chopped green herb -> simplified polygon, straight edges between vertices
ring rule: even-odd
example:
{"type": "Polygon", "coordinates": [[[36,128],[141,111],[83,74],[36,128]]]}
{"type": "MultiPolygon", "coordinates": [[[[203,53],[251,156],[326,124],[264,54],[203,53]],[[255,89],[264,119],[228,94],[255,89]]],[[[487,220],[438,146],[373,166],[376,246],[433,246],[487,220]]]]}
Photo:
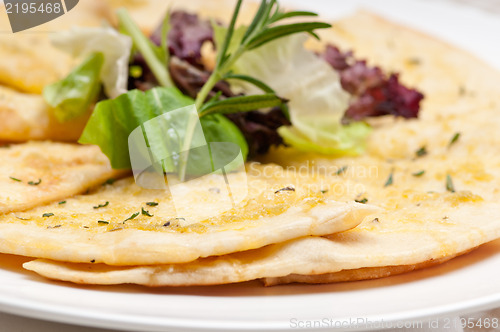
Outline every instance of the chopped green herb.
{"type": "Polygon", "coordinates": [[[23,218],[18,216],[14,216],[18,219],[26,221],[31,219],[29,218],[23,218]]]}
{"type": "Polygon", "coordinates": [[[112,185],[116,180],[117,179],[111,178],[107,180],[102,184],[105,185],[112,185]]]}
{"type": "Polygon", "coordinates": [[[47,218],[55,215],[52,213],[45,213],[41,216],[43,217],[47,217],[47,218]]]}
{"type": "Polygon", "coordinates": [[[372,222],[377,223],[379,223],[380,222],[378,216],[376,219],[375,217],[372,221],[372,222]]]}
{"type": "Polygon", "coordinates": [[[415,151],[417,152],[415,153],[417,157],[422,157],[428,154],[428,152],[426,148],[426,146],[421,147],[419,150],[415,151]]]}
{"type": "Polygon", "coordinates": [[[59,228],[63,225],[57,225],[53,226],[48,226],[47,229],[50,229],[59,228]]]}
{"type": "Polygon", "coordinates": [[[123,227],[118,227],[114,228],[108,231],[110,232],[119,231],[119,230],[123,230],[123,227]]]}
{"type": "Polygon", "coordinates": [[[128,221],[134,219],[141,213],[139,212],[137,212],[133,214],[128,218],[123,221],[124,224],[127,220],[128,221]]]}
{"type": "Polygon", "coordinates": [[[149,211],[148,211],[143,208],[141,208],[141,214],[149,217],[153,217],[154,216],[150,214],[149,211]]]}
{"type": "Polygon", "coordinates": [[[345,173],[348,167],[349,166],[344,166],[340,168],[339,168],[336,173],[337,175],[341,175],[345,173]]]}
{"type": "Polygon", "coordinates": [[[103,204],[102,204],[92,207],[95,209],[97,209],[105,207],[109,205],[109,201],[107,201],[103,204]]]}
{"type": "Polygon", "coordinates": [[[66,204],[66,201],[61,201],[57,204],[61,205],[66,204]]]}
{"type": "Polygon", "coordinates": [[[416,177],[420,177],[424,175],[426,171],[425,170],[421,170],[421,171],[413,173],[411,174],[416,177]]]}
{"type": "Polygon", "coordinates": [[[93,259],[89,262],[94,263],[95,263],[95,259],[93,259]]]}
{"type": "Polygon", "coordinates": [[[8,177],[12,180],[18,182],[22,182],[22,180],[17,178],[12,177],[8,177]]]}
{"type": "Polygon", "coordinates": [[[34,186],[38,185],[43,181],[40,179],[38,179],[38,182],[30,181],[29,180],[28,185],[30,185],[34,186]]]}
{"type": "Polygon", "coordinates": [[[450,147],[451,146],[456,143],[459,139],[461,135],[461,133],[457,132],[457,134],[456,132],[450,141],[448,146],[450,147]]]}
{"type": "Polygon", "coordinates": [[[171,222],[169,221],[165,223],[164,222],[163,226],[166,227],[170,226],[171,222]]]}
{"type": "Polygon", "coordinates": [[[449,174],[446,177],[446,190],[453,193],[455,192],[455,189],[452,178],[449,174]]]}
{"type": "Polygon", "coordinates": [[[321,193],[324,194],[328,192],[330,190],[326,189],[323,189],[325,190],[320,190],[321,193]]]}
{"type": "Polygon", "coordinates": [[[147,202],[146,205],[150,206],[154,207],[152,206],[156,206],[160,203],[154,202],[147,202]]]}
{"type": "Polygon", "coordinates": [[[106,225],[109,224],[109,221],[100,220],[99,219],[98,224],[102,225],[106,225]]]}
{"type": "Polygon", "coordinates": [[[294,193],[295,189],[296,188],[289,186],[287,187],[285,187],[280,189],[276,191],[275,190],[275,194],[280,193],[278,192],[289,191],[293,191],[294,193]]]}
{"type": "Polygon", "coordinates": [[[384,185],[384,187],[387,187],[393,184],[393,172],[391,172],[389,176],[384,185]]]}
{"type": "Polygon", "coordinates": [[[363,204],[365,204],[369,201],[368,200],[367,198],[362,198],[364,199],[355,199],[355,202],[363,204]]]}

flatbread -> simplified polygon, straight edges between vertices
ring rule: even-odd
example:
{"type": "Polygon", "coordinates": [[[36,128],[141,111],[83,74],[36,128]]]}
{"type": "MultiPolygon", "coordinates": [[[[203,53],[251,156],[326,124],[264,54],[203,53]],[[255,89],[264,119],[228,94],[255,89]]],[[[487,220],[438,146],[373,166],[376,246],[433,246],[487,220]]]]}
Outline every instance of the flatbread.
{"type": "Polygon", "coordinates": [[[81,134],[91,113],[91,109],[85,114],[75,119],[61,123],[54,117],[50,108],[41,95],[24,93],[6,87],[0,86],[0,140],[14,142],[23,142],[31,140],[42,140],[46,139],[60,141],[77,141],[81,134]]]}
{"type": "MultiPolygon", "coordinates": [[[[138,284],[150,286],[186,286],[186,273],[178,273],[178,266],[171,271],[167,271],[165,266],[155,267],[114,267],[103,264],[78,264],[54,261],[42,259],[39,259],[24,263],[23,267],[47,278],[81,284],[113,285],[120,284],[138,284]]],[[[261,279],[265,286],[272,286],[291,283],[310,283],[314,284],[344,282],[357,281],[387,277],[434,266],[447,261],[457,256],[452,256],[411,265],[402,265],[378,267],[370,267],[316,275],[307,275],[293,274],[283,277],[273,277],[261,279]]],[[[200,282],[189,285],[211,285],[205,280],[213,274],[207,272],[196,276],[200,282]]],[[[221,284],[220,278],[214,278],[213,284],[221,284]]],[[[233,282],[229,278],[223,281],[227,283],[233,282]]],[[[222,273],[220,269],[212,273],[222,273]]]]}
{"type": "Polygon", "coordinates": [[[45,142],[33,142],[29,143],[0,147],[0,174],[0,215],[5,213],[22,211],[51,202],[61,200],[86,191],[95,186],[100,185],[109,179],[121,176],[125,172],[112,170],[108,160],[96,146],[82,146],[69,144],[45,142]]]}
{"type": "Polygon", "coordinates": [[[307,237],[244,252],[202,259],[186,264],[143,266],[115,269],[101,265],[69,264],[47,261],[26,262],[25,267],[52,278],[82,283],[112,284],[135,283],[151,286],[206,285],[237,282],[267,277],[270,284],[294,281],[309,282],[338,281],[378,277],[383,275],[365,271],[387,271],[407,270],[407,266],[422,267],[428,262],[445,260],[500,237],[500,209],[499,198],[500,178],[500,156],[496,148],[500,145],[498,110],[500,106],[500,74],[474,57],[453,47],[365,12],[360,13],[335,23],[335,29],[322,34],[327,41],[332,41],[346,49],[353,48],[359,57],[365,57],[389,70],[401,72],[401,79],[411,86],[415,85],[425,93],[426,97],[420,118],[415,120],[385,118],[373,120],[374,129],[366,154],[357,158],[331,158],[284,149],[275,150],[262,160],[277,162],[285,168],[327,174],[326,197],[339,201],[365,198],[368,202],[384,209],[365,218],[362,224],[352,230],[326,237],[307,237]],[[340,176],[335,174],[343,165],[348,167],[340,176]],[[460,133],[459,139],[450,145],[455,133],[460,133]],[[419,156],[415,153],[423,147],[427,153],[419,156]],[[325,278],[325,274],[337,274],[335,278],[325,278]],[[390,176],[394,180],[387,185],[390,176]]]}
{"type": "MultiPolygon", "coordinates": [[[[101,265],[83,264],[72,264],[44,260],[25,263],[24,267],[50,278],[89,284],[110,284],[133,283],[149,286],[179,286],[208,285],[241,282],[265,277],[273,278],[295,275],[319,275],[317,280],[312,276],[302,277],[297,281],[318,283],[326,280],[323,274],[351,270],[352,274],[343,273],[331,282],[378,277],[377,273],[367,274],[364,268],[378,268],[374,271],[407,271],[408,266],[423,267],[425,262],[433,260],[445,260],[499,237],[498,222],[494,222],[494,216],[500,212],[500,204],[472,204],[457,209],[449,208],[449,221],[443,222],[438,211],[433,214],[420,213],[415,215],[418,221],[414,222],[397,219],[391,220],[381,218],[379,223],[369,220],[352,230],[325,238],[321,237],[308,237],[269,246],[263,248],[229,255],[198,260],[194,263],[133,267],[116,269],[101,265]],[[470,226],[478,220],[487,220],[483,224],[470,226]],[[426,220],[422,220],[425,214],[426,220]]],[[[434,202],[430,198],[425,207],[429,209],[449,204],[444,201],[434,202]]],[[[292,276],[282,280],[270,279],[269,283],[273,284],[294,281],[292,276]]],[[[410,211],[405,211],[401,213],[406,219],[410,211]]]]}
{"type": "Polygon", "coordinates": [[[448,256],[437,259],[431,259],[427,261],[415,264],[374,267],[368,267],[356,269],[348,269],[337,272],[315,275],[309,275],[291,274],[285,277],[263,278],[262,281],[265,286],[273,286],[282,284],[297,283],[307,283],[318,284],[342,282],[347,282],[365,280],[383,278],[401,274],[421,269],[432,267],[446,262],[456,257],[464,254],[470,252],[470,251],[463,252],[453,255],[448,256]]]}
{"type": "MultiPolygon", "coordinates": [[[[226,210],[222,202],[222,189],[214,186],[224,182],[222,175],[216,174],[193,180],[179,198],[187,208],[182,216],[177,215],[171,196],[167,191],[144,189],[135,184],[133,178],[128,178],[100,188],[95,192],[67,199],[65,204],[52,203],[25,212],[0,216],[0,252],[74,262],[92,262],[119,265],[182,263],[213,255],[220,255],[257,248],[270,244],[308,235],[323,235],[351,229],[360,223],[366,215],[374,210],[372,206],[349,202],[339,202],[324,199],[322,192],[312,192],[305,186],[296,185],[295,190],[279,190],[291,186],[285,177],[263,180],[257,177],[248,177],[249,192],[247,198],[234,208],[226,210]],[[206,209],[212,209],[214,217],[205,217],[206,209]],[[156,202],[157,206],[148,206],[147,202],[156,202]]],[[[235,196],[238,184],[246,180],[241,180],[237,173],[228,175],[235,196]]]]}

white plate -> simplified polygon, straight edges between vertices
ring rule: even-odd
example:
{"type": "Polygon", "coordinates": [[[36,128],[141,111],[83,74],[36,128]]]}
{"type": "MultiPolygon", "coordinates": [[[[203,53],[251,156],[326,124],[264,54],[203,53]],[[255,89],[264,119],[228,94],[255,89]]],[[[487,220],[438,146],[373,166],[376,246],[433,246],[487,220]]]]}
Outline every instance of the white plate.
{"type": "MultiPolygon", "coordinates": [[[[411,321],[423,322],[440,316],[477,311],[500,306],[500,240],[486,245],[471,253],[436,267],[402,275],[378,280],[327,285],[292,285],[264,288],[258,282],[212,287],[150,289],[136,286],[102,287],[85,287],[50,281],[37,277],[19,268],[24,258],[0,254],[0,311],[42,319],[91,326],[117,328],[132,330],[165,331],[284,330],[307,326],[336,327],[350,331],[396,326],[396,322],[411,321]]],[[[492,15],[466,7],[453,6],[443,1],[359,0],[341,1],[321,0],[309,1],[289,0],[298,7],[312,9],[332,18],[342,16],[360,6],[366,7],[390,18],[424,30],[466,48],[500,68],[500,49],[492,39],[492,33],[500,30],[500,20],[492,15]]]]}

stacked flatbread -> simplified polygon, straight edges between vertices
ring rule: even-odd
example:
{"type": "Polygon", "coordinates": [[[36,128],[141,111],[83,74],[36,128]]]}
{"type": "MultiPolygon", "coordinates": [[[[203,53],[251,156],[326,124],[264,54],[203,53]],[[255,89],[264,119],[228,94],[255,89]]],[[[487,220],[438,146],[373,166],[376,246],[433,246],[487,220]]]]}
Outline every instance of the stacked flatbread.
{"type": "MultiPolygon", "coordinates": [[[[185,195],[183,202],[194,207],[188,215],[176,216],[169,193],[141,188],[129,177],[114,182],[105,180],[122,176],[113,172],[100,152],[90,147],[48,143],[29,143],[2,149],[6,179],[0,181],[0,251],[39,258],[23,265],[28,269],[50,278],[88,284],[107,284],[133,283],[151,286],[211,285],[261,279],[268,285],[291,282],[321,283],[374,278],[408,271],[444,261],[500,237],[500,157],[495,148],[500,142],[498,112],[500,105],[499,74],[473,57],[450,46],[367,13],[358,13],[334,24],[335,28],[322,34],[323,40],[332,42],[390,71],[400,72],[402,81],[423,91],[426,96],[420,118],[415,120],[376,119],[366,155],[360,157],[335,159],[283,149],[272,151],[262,162],[247,164],[248,198],[232,209],[219,211],[220,189],[209,184],[218,182],[218,174],[198,179],[200,189],[185,195]],[[196,207],[213,209],[215,216],[206,219],[196,207]],[[39,173],[38,160],[45,169],[39,173]]],[[[233,183],[244,180],[232,173],[233,183]]],[[[312,49],[323,46],[311,43],[312,49]]]]}

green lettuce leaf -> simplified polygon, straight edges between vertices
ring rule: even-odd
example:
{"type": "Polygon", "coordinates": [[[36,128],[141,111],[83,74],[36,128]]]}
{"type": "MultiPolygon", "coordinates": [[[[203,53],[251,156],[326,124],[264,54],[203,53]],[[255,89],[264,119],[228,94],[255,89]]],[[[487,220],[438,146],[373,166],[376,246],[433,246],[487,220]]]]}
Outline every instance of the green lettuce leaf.
{"type": "MultiPolygon", "coordinates": [[[[131,169],[128,145],[128,138],[132,131],[146,122],[164,113],[193,104],[193,100],[180,93],[177,89],[163,88],[156,88],[144,92],[137,90],[133,90],[121,95],[116,98],[99,102],[96,106],[79,140],[79,143],[86,144],[94,144],[99,146],[104,154],[109,158],[111,165],[114,169],[131,169]]],[[[156,133],[153,137],[161,138],[161,133],[156,133]]],[[[162,154],[159,150],[156,154],[162,154]]]]}
{"type": "Polygon", "coordinates": [[[336,156],[355,156],[363,153],[366,145],[366,138],[371,132],[371,127],[362,122],[354,122],[348,125],[344,126],[338,123],[330,127],[331,121],[325,121],[324,123],[313,127],[305,127],[301,132],[297,128],[292,126],[289,127],[285,126],[279,128],[278,132],[285,142],[290,145],[299,150],[309,152],[314,152],[336,156]],[[306,136],[302,132],[309,129],[312,131],[306,136]]]}
{"type": "Polygon", "coordinates": [[[96,28],[90,27],[74,27],[73,29],[52,34],[51,39],[52,43],[58,48],[70,54],[74,57],[85,57],[92,53],[99,52],[104,55],[104,64],[103,64],[100,77],[103,84],[105,93],[108,97],[113,98],[127,92],[128,72],[128,66],[132,45],[130,37],[121,34],[111,27],[100,27],[96,28]]]}
{"type": "Polygon", "coordinates": [[[51,107],[54,115],[59,122],[65,122],[83,115],[89,108],[96,99],[101,87],[100,80],[100,74],[104,61],[104,57],[102,53],[93,53],[86,59],[65,78],[44,88],[43,93],[44,98],[51,107]]]}
{"type": "Polygon", "coordinates": [[[224,142],[235,143],[240,147],[242,155],[244,160],[246,160],[248,155],[249,150],[248,145],[243,135],[236,125],[223,115],[221,114],[211,114],[200,118],[201,123],[207,142],[224,142]]]}
{"type": "MultiPolygon", "coordinates": [[[[244,54],[231,68],[234,74],[249,75],[267,84],[281,97],[289,99],[289,113],[292,126],[280,128],[279,133],[287,144],[301,150],[338,155],[354,155],[363,153],[366,139],[370,132],[369,125],[360,122],[350,126],[342,126],[341,120],[349,104],[350,95],[342,89],[338,73],[314,53],[305,49],[304,44],[309,37],[305,34],[298,34],[279,39],[244,54]]],[[[247,94],[257,94],[260,90],[255,85],[239,80],[231,81],[231,85],[235,92],[243,92],[247,94]]],[[[215,36],[216,43],[224,39],[225,29],[215,29],[215,36]]]]}
{"type": "MultiPolygon", "coordinates": [[[[137,128],[142,128],[140,133],[145,139],[147,146],[150,150],[151,156],[143,156],[157,162],[161,162],[165,172],[178,172],[181,162],[172,157],[176,152],[185,150],[185,137],[190,137],[187,127],[189,118],[172,115],[171,121],[175,122],[170,129],[164,129],[162,121],[153,121],[157,117],[168,114],[175,114],[190,106],[194,107],[194,100],[184,95],[175,88],[158,87],[144,92],[137,90],[133,90],[114,99],[102,101],[98,103],[79,141],[80,143],[98,145],[102,151],[109,159],[113,168],[118,169],[131,169],[131,163],[129,149],[129,137],[137,128]]],[[[233,143],[240,147],[244,159],[248,153],[248,146],[243,135],[235,125],[222,115],[214,114],[203,117],[199,120],[204,135],[197,135],[188,142],[187,149],[194,147],[201,147],[211,142],[224,142],[233,143]]],[[[188,174],[196,175],[205,171],[196,168],[204,167],[195,161],[203,159],[206,150],[199,149],[189,153],[188,174]]],[[[198,115],[195,111],[195,120],[198,121],[198,115]]]]}

